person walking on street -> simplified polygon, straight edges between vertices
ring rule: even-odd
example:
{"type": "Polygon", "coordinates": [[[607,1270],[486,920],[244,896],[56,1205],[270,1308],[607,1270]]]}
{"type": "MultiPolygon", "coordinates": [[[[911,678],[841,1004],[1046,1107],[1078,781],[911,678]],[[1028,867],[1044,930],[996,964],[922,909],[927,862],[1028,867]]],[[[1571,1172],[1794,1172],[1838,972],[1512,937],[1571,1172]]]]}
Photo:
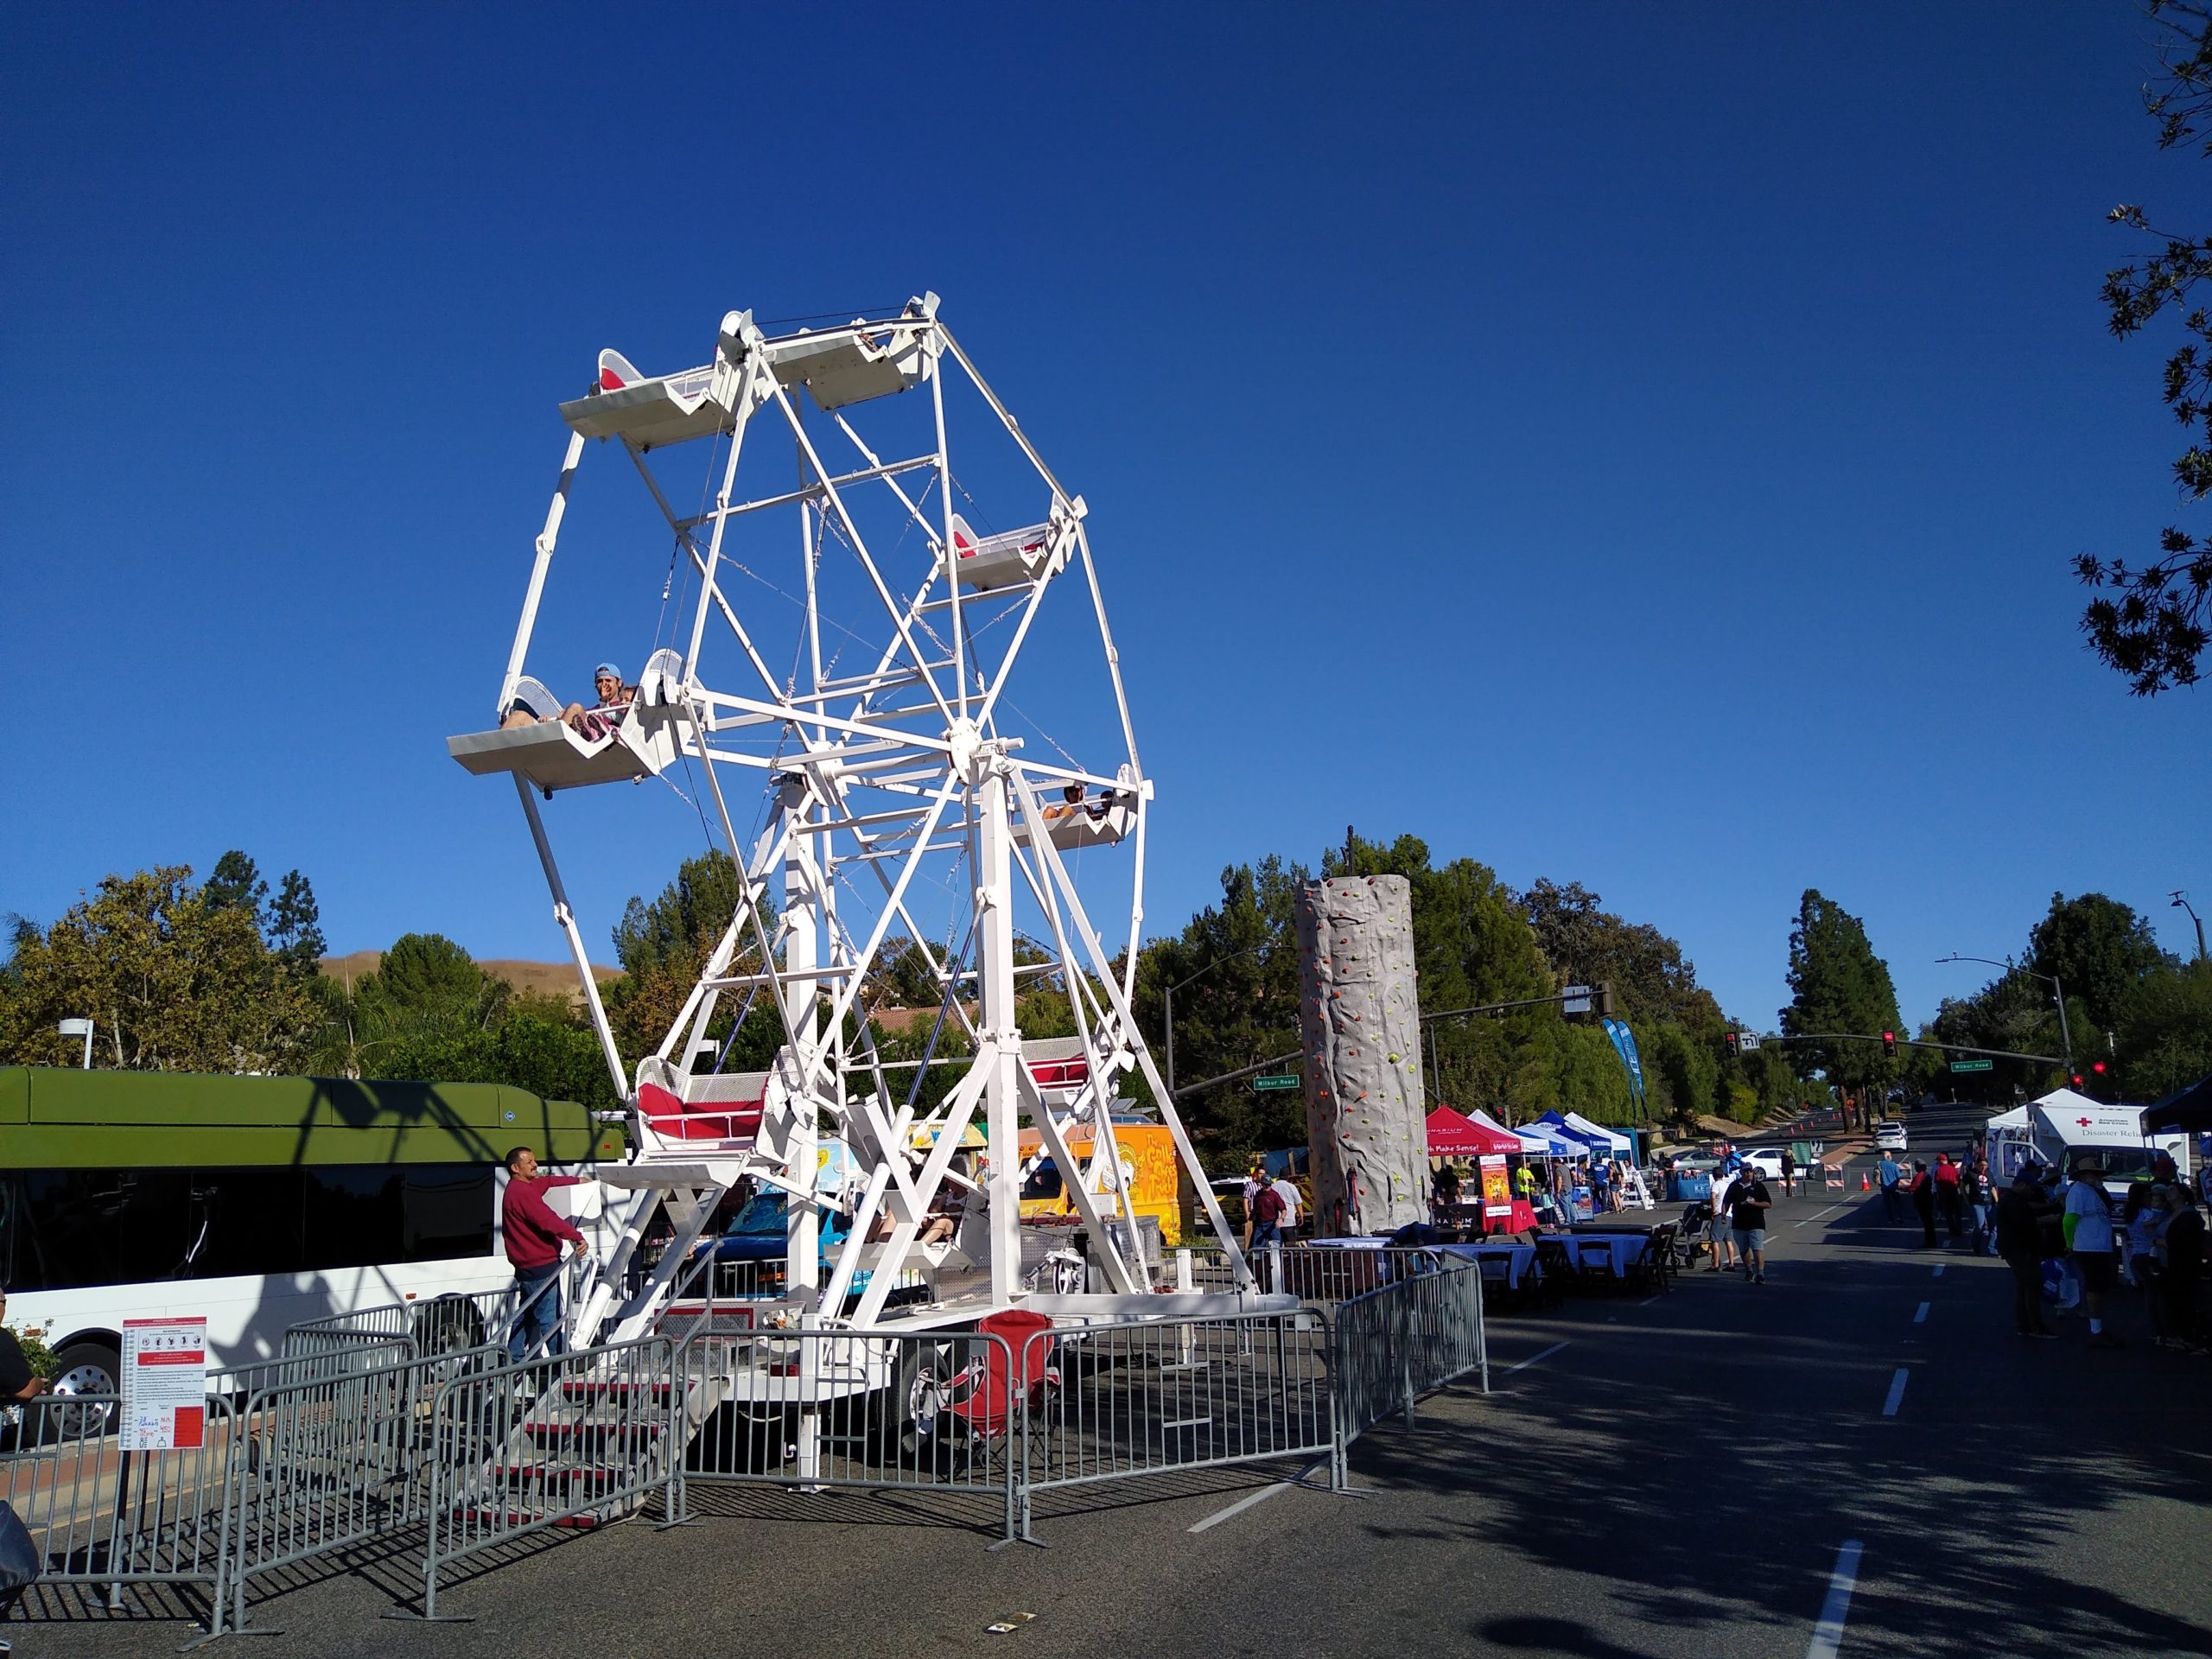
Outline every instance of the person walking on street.
{"type": "Polygon", "coordinates": [[[1253,1201],[1249,1249],[1255,1252],[1281,1243],[1281,1224],[1286,1211],[1284,1200],[1272,1183],[1261,1185],[1253,1201]]]}
{"type": "Polygon", "coordinates": [[[2116,1333],[2105,1331],[2102,1316],[2105,1295],[2116,1283],[2114,1237],[2109,1199],[2102,1186],[2104,1173],[2100,1157],[2089,1154],[2077,1164],[2063,1205],[2067,1243],[2082,1281],[2084,1308],[2089,1321],[2091,1345],[2114,1349],[2125,1345],[2116,1333]]]}
{"type": "Polygon", "coordinates": [[[1733,1265],[1731,1224],[1730,1195],[1738,1178],[1729,1174],[1715,1180],[1713,1190],[1712,1213],[1707,1224],[1708,1241],[1712,1248],[1712,1271],[1726,1271],[1733,1265]]]}
{"type": "Polygon", "coordinates": [[[515,1274],[520,1310],[509,1340],[509,1359],[518,1363],[542,1351],[548,1358],[566,1351],[562,1326],[563,1306],[560,1285],[561,1245],[565,1240],[578,1256],[587,1250],[587,1242],[574,1223],[553,1211],[543,1196],[549,1189],[582,1185],[581,1178],[543,1174],[531,1148],[518,1145],[505,1155],[509,1179],[500,1204],[504,1245],[515,1274]]]}
{"type": "Polygon", "coordinates": [[[1947,1234],[1951,1243],[1956,1245],[1963,1236],[1963,1201],[1961,1188],[1961,1169],[1947,1151],[1940,1154],[1934,1172],[1937,1202],[1945,1222],[1947,1234]]]}
{"type": "Polygon", "coordinates": [[[1910,1192],[1910,1198],[1923,1230],[1923,1237],[1918,1248],[1933,1249],[1939,1244],[1936,1229],[1936,1199],[1934,1178],[1924,1161],[1916,1160],[1912,1166],[1913,1171],[1910,1192]]]}
{"type": "Polygon", "coordinates": [[[2164,1190],[2169,1213],[2161,1243],[2165,1267],[2160,1283],[2166,1298],[2166,1321],[2172,1340],[2186,1347],[2202,1350],[2198,1302],[2202,1281],[2206,1223],[2193,1204],[2187,1188],[2177,1183],[2164,1190]]]}
{"type": "Polygon", "coordinates": [[[1748,1283],[1764,1283],[1766,1218],[1771,1202],[1770,1192],[1755,1169],[1747,1168],[1741,1173],[1731,1191],[1731,1223],[1733,1239],[1748,1283]]]}
{"type": "Polygon", "coordinates": [[[1977,1150],[1961,1176],[1961,1196],[1974,1223],[1974,1249],[1980,1255],[1997,1255],[1993,1232],[1994,1193],[1986,1154],[1977,1150]]]}
{"type": "Polygon", "coordinates": [[[2014,1280],[2016,1331],[2024,1337],[2055,1338],[2042,1319],[2041,1224],[2050,1205],[2031,1165],[2023,1166],[1995,1206],[1996,1249],[2012,1272],[2014,1280]]]}
{"type": "Polygon", "coordinates": [[[1786,1196],[1794,1196],[1794,1185],[1796,1169],[1796,1161],[1794,1150],[1786,1144],[1780,1152],[1781,1178],[1786,1196]]]}
{"type": "Polygon", "coordinates": [[[1877,1167],[1877,1182],[1882,1195],[1885,1220],[1894,1223],[1903,1218],[1899,1190],[1905,1173],[1891,1150],[1885,1149],[1877,1167]]]}

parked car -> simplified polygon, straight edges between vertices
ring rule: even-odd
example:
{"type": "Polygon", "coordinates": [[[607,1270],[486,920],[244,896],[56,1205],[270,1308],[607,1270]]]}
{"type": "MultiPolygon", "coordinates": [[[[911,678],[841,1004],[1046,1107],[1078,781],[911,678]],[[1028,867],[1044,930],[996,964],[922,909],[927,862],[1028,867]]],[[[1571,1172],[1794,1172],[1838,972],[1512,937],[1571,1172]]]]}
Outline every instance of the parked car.
{"type": "Polygon", "coordinates": [[[1741,1154],[1745,1163],[1753,1167],[1764,1178],[1778,1181],[1782,1176],[1783,1168],[1781,1151],[1776,1148],[1759,1147],[1743,1149],[1741,1154]]]}

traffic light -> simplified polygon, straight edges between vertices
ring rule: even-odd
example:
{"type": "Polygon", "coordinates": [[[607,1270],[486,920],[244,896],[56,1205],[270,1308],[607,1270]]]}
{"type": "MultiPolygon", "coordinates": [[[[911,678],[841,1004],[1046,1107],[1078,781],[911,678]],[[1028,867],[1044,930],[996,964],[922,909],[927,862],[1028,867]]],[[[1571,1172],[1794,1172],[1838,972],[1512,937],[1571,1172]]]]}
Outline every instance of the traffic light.
{"type": "Polygon", "coordinates": [[[2108,1071],[2107,1062],[2096,1061],[2092,1063],[2090,1070],[2094,1084],[2102,1084],[2107,1081],[2108,1071]]]}
{"type": "Polygon", "coordinates": [[[1897,1045],[1894,1032],[1884,1031],[1881,1035],[1885,1057],[1893,1059],[1897,1056],[1897,1045]]]}
{"type": "Polygon", "coordinates": [[[1733,1058],[1738,1055],[1738,1034],[1735,1030],[1730,1030],[1725,1033],[1725,1041],[1728,1053],[1733,1058]]]}
{"type": "Polygon", "coordinates": [[[1613,987],[1610,982],[1599,982],[1594,988],[1594,1002],[1596,1014],[1602,1019],[1615,1017],[1613,987]]]}

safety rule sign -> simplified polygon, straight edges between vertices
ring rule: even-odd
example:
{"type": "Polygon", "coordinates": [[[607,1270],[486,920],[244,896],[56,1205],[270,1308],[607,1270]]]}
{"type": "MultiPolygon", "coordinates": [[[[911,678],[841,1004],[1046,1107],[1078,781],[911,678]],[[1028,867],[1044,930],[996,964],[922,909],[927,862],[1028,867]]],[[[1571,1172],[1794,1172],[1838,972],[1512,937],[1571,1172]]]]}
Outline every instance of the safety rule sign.
{"type": "Polygon", "coordinates": [[[121,1431],[124,1447],[135,1450],[193,1449],[203,1446],[207,1358],[205,1317],[125,1320],[123,1325],[121,1431]]]}

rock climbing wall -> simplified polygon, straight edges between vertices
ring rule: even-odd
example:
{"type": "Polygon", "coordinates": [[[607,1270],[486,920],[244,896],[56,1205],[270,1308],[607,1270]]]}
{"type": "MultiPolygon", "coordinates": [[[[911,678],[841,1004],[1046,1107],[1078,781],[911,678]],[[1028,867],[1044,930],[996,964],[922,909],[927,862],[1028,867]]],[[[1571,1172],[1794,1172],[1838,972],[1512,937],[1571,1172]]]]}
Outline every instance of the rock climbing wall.
{"type": "Polygon", "coordinates": [[[1409,883],[1401,876],[1378,876],[1312,881],[1302,889],[1297,905],[1305,1087],[1318,1232],[1323,1236],[1382,1233],[1427,1218],[1427,1166],[1409,883]]]}

